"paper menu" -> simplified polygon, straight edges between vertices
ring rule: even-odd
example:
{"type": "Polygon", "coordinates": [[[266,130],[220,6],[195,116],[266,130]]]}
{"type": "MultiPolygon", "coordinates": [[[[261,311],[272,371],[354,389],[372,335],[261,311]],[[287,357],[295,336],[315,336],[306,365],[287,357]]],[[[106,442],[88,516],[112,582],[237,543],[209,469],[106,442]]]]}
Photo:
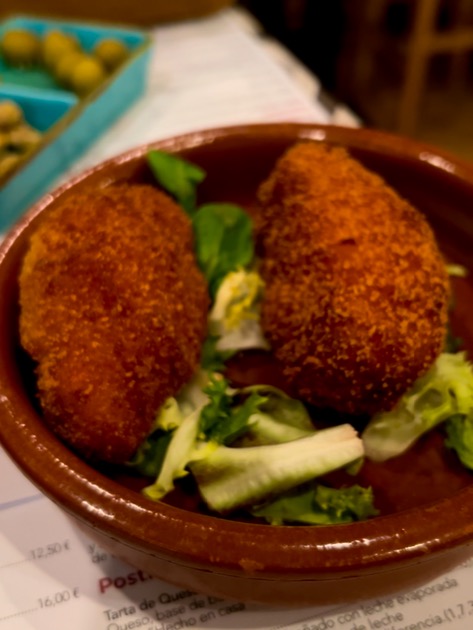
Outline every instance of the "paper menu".
{"type": "Polygon", "coordinates": [[[228,630],[248,629],[341,630],[419,630],[447,628],[454,630],[466,630],[473,627],[473,596],[471,585],[473,562],[467,562],[450,573],[408,592],[394,594],[389,597],[356,605],[292,609],[276,609],[215,598],[169,585],[115,559],[80,532],[74,523],[17,472],[4,453],[0,451],[0,475],[7,474],[9,483],[17,488],[16,500],[12,500],[7,484],[2,483],[0,497],[0,630],[53,630],[64,628],[71,630],[180,630],[186,628],[228,630]]]}

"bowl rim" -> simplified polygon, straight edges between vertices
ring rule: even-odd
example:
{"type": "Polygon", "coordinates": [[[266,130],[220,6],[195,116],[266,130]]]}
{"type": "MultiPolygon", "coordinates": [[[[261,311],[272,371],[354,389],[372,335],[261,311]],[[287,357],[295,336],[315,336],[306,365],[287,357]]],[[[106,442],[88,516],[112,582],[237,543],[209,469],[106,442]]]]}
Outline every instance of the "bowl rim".
{"type": "MultiPolygon", "coordinates": [[[[285,574],[294,580],[312,577],[350,575],[361,569],[374,573],[421,560],[473,542],[473,484],[440,501],[360,522],[334,526],[294,526],[272,527],[265,524],[245,523],[194,513],[161,502],[155,503],[97,472],[54,437],[42,422],[30,403],[22,398],[12,385],[11,374],[0,364],[0,442],[16,464],[43,493],[80,521],[130,546],[171,561],[221,573],[239,575],[242,571],[268,577],[285,574]],[[153,526],[152,531],[145,531],[143,525],[149,519],[153,526]],[[22,440],[25,448],[17,449],[18,440],[22,440]],[[270,548],[278,548],[279,554],[270,553],[270,548]],[[213,541],[209,549],[209,535],[213,541]]],[[[93,174],[106,171],[109,166],[139,159],[152,148],[176,152],[232,138],[247,138],[249,134],[260,140],[277,136],[292,141],[306,139],[321,140],[426,162],[429,168],[442,170],[473,185],[473,165],[447,152],[417,141],[378,130],[349,128],[313,123],[271,123],[265,124],[232,126],[187,133],[138,146],[87,169],[42,198],[13,226],[0,246],[0,291],[5,280],[1,270],[15,253],[23,234],[29,230],[37,218],[55,199],[93,174]]]]}

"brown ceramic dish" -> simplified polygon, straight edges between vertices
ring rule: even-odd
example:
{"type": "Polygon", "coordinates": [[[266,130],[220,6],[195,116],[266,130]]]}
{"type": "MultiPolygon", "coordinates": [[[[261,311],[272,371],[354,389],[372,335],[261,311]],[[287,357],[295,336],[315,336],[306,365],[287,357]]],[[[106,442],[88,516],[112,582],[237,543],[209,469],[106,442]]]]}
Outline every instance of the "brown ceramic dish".
{"type": "MultiPolygon", "coordinates": [[[[473,541],[473,476],[462,470],[451,453],[443,449],[439,433],[428,437],[406,456],[381,467],[367,467],[366,480],[374,485],[383,515],[365,522],[329,527],[279,527],[228,520],[202,514],[177,501],[177,505],[150,502],[133,489],[97,471],[73,454],[44,427],[30,394],[31,370],[20,358],[17,345],[17,275],[30,233],[57,199],[86,188],[106,186],[117,180],[145,181],[151,179],[143,157],[148,147],[140,147],[94,168],[41,200],[8,235],[0,251],[0,440],[20,469],[47,495],[76,520],[90,536],[119,557],[152,574],[189,589],[219,596],[282,605],[326,604],[379,596],[430,579],[468,557],[473,541]]],[[[263,125],[195,133],[151,145],[179,154],[201,165],[209,174],[201,189],[202,200],[231,201],[247,205],[253,203],[256,188],[284,149],[299,138],[322,140],[347,146],[353,155],[382,176],[428,215],[447,257],[473,271],[473,166],[427,146],[379,132],[312,125],[263,125]]],[[[463,338],[466,348],[473,351],[473,287],[470,279],[456,280],[455,333],[463,338]]]]}

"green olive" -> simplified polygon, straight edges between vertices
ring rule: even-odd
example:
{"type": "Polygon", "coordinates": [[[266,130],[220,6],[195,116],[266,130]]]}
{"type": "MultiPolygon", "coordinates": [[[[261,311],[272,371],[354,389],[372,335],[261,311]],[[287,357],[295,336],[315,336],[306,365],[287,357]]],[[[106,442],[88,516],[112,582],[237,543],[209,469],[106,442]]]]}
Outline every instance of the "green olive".
{"type": "Polygon", "coordinates": [[[0,43],[0,50],[7,63],[13,66],[24,67],[32,66],[38,63],[40,55],[40,40],[34,33],[25,29],[11,29],[5,33],[0,43]]]}
{"type": "Polygon", "coordinates": [[[15,152],[24,153],[36,147],[40,142],[42,137],[40,132],[29,125],[24,123],[11,130],[9,134],[9,145],[14,148],[15,152]]]}
{"type": "Polygon", "coordinates": [[[0,156],[0,177],[7,175],[11,171],[12,171],[21,160],[21,156],[13,153],[7,153],[4,155],[0,156]]]}
{"type": "Polygon", "coordinates": [[[82,97],[88,94],[100,85],[106,79],[106,72],[100,61],[90,56],[85,56],[74,66],[70,80],[71,88],[82,97]]]}
{"type": "Polygon", "coordinates": [[[9,145],[9,135],[7,132],[3,131],[0,130],[0,157],[1,159],[2,152],[8,149],[9,145]]]}
{"type": "Polygon", "coordinates": [[[13,128],[22,123],[23,119],[23,114],[22,110],[17,103],[11,100],[4,100],[0,102],[0,130],[9,130],[13,128]]]}
{"type": "Polygon", "coordinates": [[[44,37],[42,43],[42,57],[44,65],[50,70],[52,71],[54,67],[64,55],[72,50],[79,50],[80,46],[78,40],[72,35],[67,34],[56,30],[48,32],[44,37]]]}
{"type": "Polygon", "coordinates": [[[121,41],[115,38],[104,38],[98,42],[94,48],[93,53],[103,64],[108,71],[112,71],[125,61],[129,53],[128,47],[121,41]]]}
{"type": "Polygon", "coordinates": [[[55,65],[53,71],[55,79],[62,85],[66,87],[71,87],[71,80],[74,69],[81,60],[85,58],[85,54],[78,50],[71,50],[65,52],[55,65]]]}

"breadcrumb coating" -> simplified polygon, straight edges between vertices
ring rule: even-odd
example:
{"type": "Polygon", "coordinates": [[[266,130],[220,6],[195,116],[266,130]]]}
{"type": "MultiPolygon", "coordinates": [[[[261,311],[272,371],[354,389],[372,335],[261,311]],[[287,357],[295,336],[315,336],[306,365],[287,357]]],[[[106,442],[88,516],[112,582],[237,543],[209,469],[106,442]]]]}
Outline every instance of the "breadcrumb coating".
{"type": "Polygon", "coordinates": [[[260,204],[254,218],[257,240],[262,260],[261,272],[266,285],[262,314],[263,329],[277,357],[283,365],[289,385],[303,400],[320,407],[329,407],[343,413],[363,414],[391,408],[411,384],[431,366],[444,344],[449,294],[449,284],[444,262],[431,229],[421,213],[404,200],[377,175],[368,171],[342,148],[306,141],[291,148],[280,158],[273,171],[257,192],[260,204]]]}
{"type": "Polygon", "coordinates": [[[206,334],[208,295],[206,283],[194,260],[192,228],[189,219],[174,201],[152,186],[123,184],[88,193],[70,195],[47,213],[32,238],[20,275],[20,333],[22,345],[37,363],[38,394],[45,420],[62,439],[87,458],[117,463],[128,460],[149,431],[157,410],[168,396],[174,395],[191,377],[199,362],[201,346],[206,334]]]}

